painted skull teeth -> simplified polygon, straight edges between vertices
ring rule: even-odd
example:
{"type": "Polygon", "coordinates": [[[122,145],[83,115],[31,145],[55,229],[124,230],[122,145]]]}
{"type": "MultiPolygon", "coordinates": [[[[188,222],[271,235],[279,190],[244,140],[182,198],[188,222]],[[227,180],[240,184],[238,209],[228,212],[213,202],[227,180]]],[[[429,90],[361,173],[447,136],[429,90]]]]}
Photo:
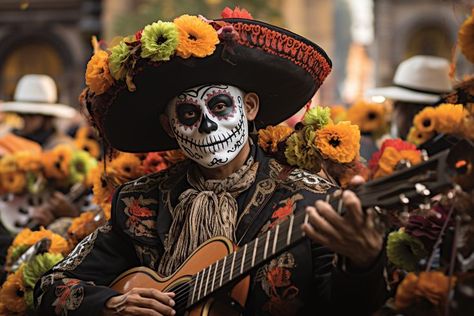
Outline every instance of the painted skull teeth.
{"type": "Polygon", "coordinates": [[[248,125],[243,106],[244,91],[232,86],[220,85],[204,85],[187,90],[172,100],[168,107],[168,114],[172,130],[180,147],[189,158],[206,167],[212,168],[224,165],[234,159],[243,147],[248,138],[248,125]]]}

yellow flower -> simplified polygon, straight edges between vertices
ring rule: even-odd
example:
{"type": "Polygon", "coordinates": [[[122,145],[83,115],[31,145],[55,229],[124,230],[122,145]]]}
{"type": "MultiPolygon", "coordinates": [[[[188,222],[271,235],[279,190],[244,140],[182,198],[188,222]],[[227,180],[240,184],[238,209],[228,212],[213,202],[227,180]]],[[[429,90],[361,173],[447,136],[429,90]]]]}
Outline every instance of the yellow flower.
{"type": "Polygon", "coordinates": [[[93,55],[88,63],[85,76],[85,80],[87,85],[91,91],[98,95],[103,94],[107,90],[113,85],[114,81],[110,73],[108,62],[108,52],[100,50],[93,55]]]}
{"type": "Polygon", "coordinates": [[[23,280],[23,269],[22,267],[14,273],[9,275],[7,279],[3,285],[0,291],[0,302],[2,302],[7,310],[13,313],[25,313],[27,308],[26,303],[24,298],[25,292],[25,286],[23,280]]]}
{"type": "Polygon", "coordinates": [[[458,42],[462,52],[467,59],[474,64],[474,8],[470,16],[466,19],[462,25],[459,31],[458,36],[458,42]]]}
{"type": "Polygon", "coordinates": [[[192,56],[197,57],[203,57],[211,55],[214,51],[216,46],[219,42],[217,33],[213,27],[197,16],[182,15],[174,20],[174,22],[178,28],[179,32],[179,43],[177,47],[177,55],[183,58],[188,58],[192,56]]]}
{"type": "Polygon", "coordinates": [[[42,165],[40,156],[27,151],[25,151],[21,152],[15,153],[15,158],[19,169],[23,171],[37,171],[41,169],[42,165]]]}
{"type": "Polygon", "coordinates": [[[316,146],[323,156],[323,157],[342,163],[347,163],[352,161],[359,155],[360,143],[360,133],[358,125],[351,125],[350,122],[343,121],[336,124],[329,124],[316,132],[316,136],[314,142],[316,146]]]}
{"type": "Polygon", "coordinates": [[[467,112],[461,104],[442,104],[435,108],[436,114],[436,131],[440,133],[453,133],[460,132],[460,127],[463,120],[467,115],[467,112]]]}
{"type": "Polygon", "coordinates": [[[100,157],[101,153],[101,151],[99,143],[93,139],[89,138],[77,138],[73,141],[77,149],[83,150],[89,153],[92,157],[96,158],[96,159],[100,157]]]}
{"type": "Polygon", "coordinates": [[[395,170],[398,164],[403,161],[409,161],[410,165],[415,165],[421,162],[421,153],[416,150],[401,150],[399,151],[395,148],[391,147],[387,147],[384,151],[378,162],[378,168],[373,178],[378,178],[392,174],[395,170]]]}
{"type": "Polygon", "coordinates": [[[78,217],[74,218],[67,232],[74,245],[81,240],[91,233],[98,227],[104,223],[104,217],[99,216],[94,212],[84,212],[78,217]]]}
{"type": "Polygon", "coordinates": [[[100,163],[96,168],[91,171],[91,175],[93,186],[93,202],[101,207],[105,215],[106,219],[110,219],[111,202],[113,193],[115,189],[120,184],[114,185],[110,179],[110,176],[107,177],[102,171],[103,169],[100,163]]]}
{"type": "Polygon", "coordinates": [[[268,126],[264,129],[260,129],[258,132],[258,143],[261,148],[266,152],[270,152],[275,153],[278,149],[278,144],[286,140],[289,135],[293,132],[293,129],[287,126],[281,125],[276,126],[268,126]]]}
{"type": "Polygon", "coordinates": [[[368,133],[380,131],[384,129],[386,124],[386,109],[383,104],[366,102],[362,100],[359,100],[352,105],[347,112],[347,120],[354,124],[358,125],[362,133],[363,131],[368,133]]]}
{"type": "Polygon", "coordinates": [[[436,130],[437,126],[437,116],[436,109],[430,106],[429,106],[427,107],[426,107],[415,116],[413,121],[413,125],[418,131],[426,133],[433,132],[436,130]]]}
{"type": "Polygon", "coordinates": [[[137,155],[130,153],[125,153],[121,152],[120,154],[109,163],[110,170],[108,170],[118,183],[122,184],[126,182],[137,178],[143,175],[144,173],[141,160],[137,155]]]}
{"type": "Polygon", "coordinates": [[[432,138],[435,134],[435,132],[422,132],[415,128],[417,127],[411,127],[409,133],[406,140],[418,146],[422,144],[432,138]]]}
{"type": "Polygon", "coordinates": [[[56,234],[49,230],[42,228],[38,231],[32,231],[27,228],[21,231],[15,238],[10,248],[13,249],[13,247],[22,246],[31,246],[40,240],[44,238],[51,240],[51,245],[48,252],[57,253],[61,253],[65,254],[69,250],[67,242],[64,238],[57,234],[56,234]]]}

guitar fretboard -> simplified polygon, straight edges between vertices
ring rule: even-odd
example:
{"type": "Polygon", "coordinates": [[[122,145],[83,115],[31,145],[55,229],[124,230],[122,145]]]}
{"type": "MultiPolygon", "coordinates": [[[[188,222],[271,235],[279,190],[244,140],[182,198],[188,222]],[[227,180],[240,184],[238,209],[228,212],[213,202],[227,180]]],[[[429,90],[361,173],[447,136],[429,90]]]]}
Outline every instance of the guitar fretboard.
{"type": "Polygon", "coordinates": [[[247,274],[250,270],[271,258],[277,255],[304,238],[304,234],[300,226],[307,221],[307,216],[305,212],[295,215],[291,215],[288,220],[276,225],[265,233],[231,254],[216,262],[193,276],[188,285],[189,290],[187,303],[187,307],[191,306],[213,293],[219,289],[247,274]]]}

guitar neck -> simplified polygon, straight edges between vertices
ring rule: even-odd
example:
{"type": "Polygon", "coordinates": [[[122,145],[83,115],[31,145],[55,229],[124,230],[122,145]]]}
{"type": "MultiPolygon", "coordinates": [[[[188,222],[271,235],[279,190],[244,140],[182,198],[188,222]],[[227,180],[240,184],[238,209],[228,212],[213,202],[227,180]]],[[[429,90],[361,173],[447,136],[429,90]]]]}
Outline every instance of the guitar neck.
{"type": "Polygon", "coordinates": [[[290,216],[288,220],[276,225],[266,233],[253,240],[236,251],[211,265],[193,276],[189,283],[188,303],[188,307],[193,305],[232,282],[237,280],[265,262],[283,252],[304,238],[304,234],[300,226],[308,220],[306,213],[303,212],[299,214],[290,216]]]}

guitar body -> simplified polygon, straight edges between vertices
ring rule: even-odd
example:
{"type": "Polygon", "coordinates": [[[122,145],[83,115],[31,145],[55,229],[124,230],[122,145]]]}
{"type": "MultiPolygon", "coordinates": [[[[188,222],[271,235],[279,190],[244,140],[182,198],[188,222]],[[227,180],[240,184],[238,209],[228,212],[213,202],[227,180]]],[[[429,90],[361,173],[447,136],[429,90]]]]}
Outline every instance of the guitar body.
{"type": "MultiPolygon", "coordinates": [[[[163,277],[151,269],[144,267],[139,267],[128,270],[121,274],[109,287],[121,293],[124,293],[134,288],[154,288],[162,292],[167,292],[172,291],[180,285],[190,280],[193,275],[209,266],[233,252],[235,248],[232,242],[224,237],[215,237],[203,244],[197,249],[193,253],[171,276],[163,277]]],[[[203,302],[192,307],[187,313],[189,316],[208,315],[212,316],[223,315],[229,316],[241,314],[235,309],[224,301],[233,301],[237,303],[241,306],[245,306],[250,282],[250,278],[247,276],[233,287],[230,293],[225,293],[227,299],[221,300],[217,297],[212,297],[203,302]]]]}

